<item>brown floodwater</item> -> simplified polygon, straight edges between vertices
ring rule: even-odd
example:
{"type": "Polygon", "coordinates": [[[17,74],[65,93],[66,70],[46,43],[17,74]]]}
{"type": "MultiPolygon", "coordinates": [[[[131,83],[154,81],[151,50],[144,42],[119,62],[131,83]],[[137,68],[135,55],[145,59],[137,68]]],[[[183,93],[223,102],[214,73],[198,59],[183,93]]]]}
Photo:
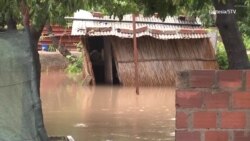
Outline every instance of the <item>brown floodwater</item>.
{"type": "Polygon", "coordinates": [[[140,88],[140,95],[135,95],[135,89],[131,87],[107,86],[85,87],[68,77],[62,72],[51,72],[49,73],[42,73],[41,90],[41,96],[44,116],[44,120],[47,131],[50,136],[62,136],[71,135],[77,141],[174,141],[175,119],[175,88],[157,87],[140,88]]]}

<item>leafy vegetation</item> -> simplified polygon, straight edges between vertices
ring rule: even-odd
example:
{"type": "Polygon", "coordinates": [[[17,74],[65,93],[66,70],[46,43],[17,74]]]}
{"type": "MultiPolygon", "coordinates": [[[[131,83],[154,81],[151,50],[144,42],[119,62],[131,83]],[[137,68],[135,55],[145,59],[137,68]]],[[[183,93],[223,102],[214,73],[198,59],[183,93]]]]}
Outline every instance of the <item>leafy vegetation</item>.
{"type": "Polygon", "coordinates": [[[228,69],[228,61],[226,51],[222,42],[220,41],[218,41],[217,44],[216,56],[217,62],[219,66],[219,68],[224,70],[228,69]]]}
{"type": "Polygon", "coordinates": [[[67,56],[68,60],[70,60],[74,63],[71,63],[67,66],[66,71],[67,73],[72,74],[77,74],[81,73],[83,69],[82,67],[83,65],[82,66],[83,61],[83,57],[81,56],[80,56],[76,58],[71,56],[67,56]]]}
{"type": "Polygon", "coordinates": [[[53,45],[49,45],[48,51],[51,52],[55,52],[56,51],[56,47],[53,45]]]}
{"type": "Polygon", "coordinates": [[[80,42],[76,44],[77,51],[81,52],[83,48],[83,45],[81,41],[80,42]]]}
{"type": "MultiPolygon", "coordinates": [[[[216,57],[219,67],[219,68],[224,70],[228,69],[229,64],[228,63],[228,59],[227,55],[223,42],[219,41],[217,41],[217,44],[216,57]]],[[[245,45],[247,50],[250,50],[250,37],[248,35],[244,34],[243,37],[243,41],[245,45]]],[[[250,57],[248,53],[248,57],[250,60],[250,57]]]]}
{"type": "Polygon", "coordinates": [[[238,20],[239,28],[241,32],[248,35],[249,37],[250,35],[250,0],[238,0],[238,2],[236,6],[235,5],[237,12],[237,16],[238,20]]]}
{"type": "Polygon", "coordinates": [[[250,50],[250,36],[246,34],[243,34],[243,41],[245,45],[247,50],[250,50]]]}

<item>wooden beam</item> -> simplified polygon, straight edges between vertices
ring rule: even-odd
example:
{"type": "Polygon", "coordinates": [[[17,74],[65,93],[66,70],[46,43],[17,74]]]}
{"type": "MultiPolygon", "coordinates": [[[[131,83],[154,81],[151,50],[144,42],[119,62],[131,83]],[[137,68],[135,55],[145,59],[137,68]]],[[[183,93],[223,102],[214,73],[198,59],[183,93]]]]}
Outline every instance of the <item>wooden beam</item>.
{"type": "Polygon", "coordinates": [[[136,94],[139,95],[139,83],[138,68],[138,51],[137,44],[136,29],[136,17],[134,13],[133,16],[133,40],[134,52],[134,56],[135,72],[135,80],[136,94]]]}
{"type": "Polygon", "coordinates": [[[87,86],[88,85],[93,85],[97,84],[95,82],[95,78],[92,66],[92,62],[91,62],[89,53],[87,49],[89,45],[88,43],[88,39],[87,37],[83,37],[82,35],[81,40],[83,44],[82,55],[83,53],[83,66],[84,72],[83,77],[85,78],[83,78],[87,86]]]}
{"type": "Polygon", "coordinates": [[[112,69],[113,71],[112,66],[112,54],[111,45],[110,41],[108,37],[105,37],[104,40],[104,65],[105,79],[105,83],[108,84],[113,84],[113,73],[112,69]]]}

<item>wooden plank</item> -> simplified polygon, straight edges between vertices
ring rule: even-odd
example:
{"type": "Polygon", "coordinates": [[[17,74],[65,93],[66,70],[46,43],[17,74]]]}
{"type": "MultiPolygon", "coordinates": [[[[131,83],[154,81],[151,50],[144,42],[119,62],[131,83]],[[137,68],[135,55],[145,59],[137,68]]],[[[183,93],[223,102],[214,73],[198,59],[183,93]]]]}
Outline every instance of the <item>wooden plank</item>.
{"type": "Polygon", "coordinates": [[[139,83],[138,68],[138,51],[137,44],[136,29],[136,17],[134,13],[133,16],[133,42],[134,52],[134,56],[135,72],[135,80],[136,94],[139,95],[139,83]]]}
{"type": "Polygon", "coordinates": [[[92,65],[92,62],[91,62],[89,53],[87,49],[88,45],[88,39],[87,37],[83,37],[82,39],[83,45],[82,54],[83,52],[83,67],[84,71],[83,74],[83,78],[85,81],[89,81],[88,82],[84,82],[84,84],[90,85],[94,85],[96,84],[95,82],[95,78],[92,65]]]}
{"type": "Polygon", "coordinates": [[[112,64],[112,55],[111,44],[109,38],[104,38],[104,60],[105,66],[104,64],[105,74],[105,83],[108,84],[113,84],[113,79],[112,64]]]}

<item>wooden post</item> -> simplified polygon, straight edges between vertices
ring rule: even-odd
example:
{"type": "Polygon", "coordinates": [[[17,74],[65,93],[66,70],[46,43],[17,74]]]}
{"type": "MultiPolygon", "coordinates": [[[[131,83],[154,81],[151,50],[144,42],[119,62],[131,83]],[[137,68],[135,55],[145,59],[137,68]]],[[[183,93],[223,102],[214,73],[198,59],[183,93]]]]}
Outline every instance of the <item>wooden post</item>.
{"type": "Polygon", "coordinates": [[[91,60],[90,61],[90,56],[87,49],[88,45],[88,41],[87,37],[83,37],[81,38],[83,45],[82,53],[83,57],[83,68],[85,72],[84,73],[86,74],[83,74],[85,78],[84,79],[84,83],[95,85],[95,77],[93,71],[91,60]]]}
{"type": "Polygon", "coordinates": [[[135,80],[136,94],[139,95],[139,84],[138,80],[139,82],[138,73],[138,53],[137,44],[136,29],[136,17],[134,13],[133,16],[133,40],[134,52],[134,56],[135,72],[135,80]]]}
{"type": "Polygon", "coordinates": [[[104,40],[104,61],[105,77],[105,83],[108,84],[113,84],[113,78],[112,63],[112,57],[111,44],[109,38],[105,37],[104,40]]]}
{"type": "Polygon", "coordinates": [[[210,40],[210,41],[212,45],[215,52],[217,51],[217,37],[218,39],[217,34],[216,32],[211,32],[210,34],[209,32],[210,40]]]}

